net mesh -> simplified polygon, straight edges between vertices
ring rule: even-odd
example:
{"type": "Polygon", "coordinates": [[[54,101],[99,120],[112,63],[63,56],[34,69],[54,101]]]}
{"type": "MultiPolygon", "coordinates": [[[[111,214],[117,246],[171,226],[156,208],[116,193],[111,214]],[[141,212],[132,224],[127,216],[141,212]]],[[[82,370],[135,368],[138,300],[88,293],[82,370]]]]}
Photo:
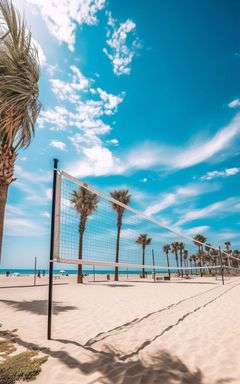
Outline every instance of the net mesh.
{"type": "MultiPolygon", "coordinates": [[[[85,265],[96,265],[100,269],[113,269],[118,265],[120,270],[130,270],[141,269],[145,265],[145,271],[153,269],[166,271],[170,268],[174,272],[192,273],[202,270],[220,272],[221,263],[229,273],[237,272],[239,267],[239,259],[223,251],[221,255],[217,248],[196,242],[187,234],[180,234],[174,228],[170,229],[163,224],[130,207],[124,205],[90,186],[85,184],[62,171],[58,171],[57,206],[56,213],[55,254],[55,261],[69,263],[81,263],[85,265]],[[119,211],[122,212],[122,218],[119,225],[119,211]],[[119,248],[117,245],[118,229],[119,233],[119,248]],[[120,250],[117,259],[117,248],[120,250]]],[[[131,206],[132,206],[134,197],[132,197],[131,206]]]]}

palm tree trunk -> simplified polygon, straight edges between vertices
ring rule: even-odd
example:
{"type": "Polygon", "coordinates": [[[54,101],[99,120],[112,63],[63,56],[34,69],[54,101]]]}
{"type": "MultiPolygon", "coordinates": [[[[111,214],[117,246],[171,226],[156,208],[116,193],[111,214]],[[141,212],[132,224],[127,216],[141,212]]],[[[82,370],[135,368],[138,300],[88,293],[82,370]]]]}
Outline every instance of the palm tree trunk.
{"type": "Polygon", "coordinates": [[[190,275],[189,274],[189,270],[188,268],[189,266],[188,257],[187,256],[186,263],[187,268],[186,271],[186,276],[190,275]]]}
{"type": "Polygon", "coordinates": [[[4,223],[5,209],[7,198],[8,188],[8,184],[4,183],[5,182],[0,182],[0,261],[1,259],[2,251],[3,233],[4,223]]]}
{"type": "Polygon", "coordinates": [[[8,147],[2,143],[0,146],[0,259],[1,261],[2,248],[4,223],[5,209],[7,198],[8,188],[11,183],[15,180],[13,176],[14,174],[14,166],[16,158],[16,152],[12,147],[8,147]]]}
{"type": "Polygon", "coordinates": [[[176,264],[177,264],[178,276],[180,276],[179,265],[178,260],[178,256],[177,252],[175,252],[176,264]]]}
{"type": "MultiPolygon", "coordinates": [[[[83,248],[83,231],[80,232],[79,241],[79,252],[78,259],[81,260],[82,260],[83,248]]],[[[77,283],[83,283],[83,273],[82,275],[83,269],[82,264],[78,264],[78,270],[77,279],[77,283]]]]}
{"type": "MultiPolygon", "coordinates": [[[[119,253],[120,243],[120,239],[121,225],[118,224],[117,236],[116,247],[116,257],[115,262],[118,263],[119,261],[119,253]]],[[[115,276],[114,280],[117,281],[119,280],[119,268],[117,265],[115,268],[115,276]]]]}
{"type": "MultiPolygon", "coordinates": [[[[142,249],[143,253],[142,254],[142,264],[145,265],[145,248],[143,245],[142,249]]],[[[142,277],[145,278],[145,269],[143,266],[142,271],[142,277]]]]}
{"type": "MultiPolygon", "coordinates": [[[[199,257],[200,266],[201,268],[202,266],[202,258],[201,249],[201,245],[199,245],[199,257]]],[[[203,274],[202,269],[200,268],[200,275],[202,278],[203,274]]]]}
{"type": "Polygon", "coordinates": [[[170,278],[171,276],[169,265],[169,259],[168,252],[166,252],[167,260],[168,270],[168,274],[170,278]]]}
{"type": "Polygon", "coordinates": [[[182,250],[180,250],[180,259],[181,273],[182,279],[183,277],[183,268],[182,270],[183,266],[183,261],[182,254],[182,250]]]}

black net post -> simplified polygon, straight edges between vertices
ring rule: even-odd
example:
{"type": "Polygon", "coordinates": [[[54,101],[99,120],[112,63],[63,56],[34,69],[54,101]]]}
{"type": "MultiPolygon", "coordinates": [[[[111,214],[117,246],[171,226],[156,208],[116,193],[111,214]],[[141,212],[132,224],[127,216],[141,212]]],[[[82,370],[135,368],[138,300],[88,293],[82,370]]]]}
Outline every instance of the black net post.
{"type": "Polygon", "coordinates": [[[50,247],[50,251],[49,272],[49,281],[48,302],[48,319],[47,332],[47,336],[48,340],[51,340],[52,322],[52,302],[53,280],[53,271],[54,249],[54,245],[55,223],[55,216],[56,194],[57,174],[58,160],[54,159],[53,179],[52,196],[52,204],[51,225],[51,230],[50,247]]]}
{"type": "Polygon", "coordinates": [[[37,257],[35,257],[34,264],[34,286],[36,286],[36,276],[37,262],[37,257]]]}
{"type": "Polygon", "coordinates": [[[219,245],[219,254],[220,258],[221,270],[222,281],[222,285],[224,285],[224,269],[222,261],[222,255],[221,248],[219,245]]]}
{"type": "Polygon", "coordinates": [[[154,251],[152,248],[152,262],[154,267],[153,272],[154,281],[156,281],[156,277],[155,262],[155,258],[154,251]]]}

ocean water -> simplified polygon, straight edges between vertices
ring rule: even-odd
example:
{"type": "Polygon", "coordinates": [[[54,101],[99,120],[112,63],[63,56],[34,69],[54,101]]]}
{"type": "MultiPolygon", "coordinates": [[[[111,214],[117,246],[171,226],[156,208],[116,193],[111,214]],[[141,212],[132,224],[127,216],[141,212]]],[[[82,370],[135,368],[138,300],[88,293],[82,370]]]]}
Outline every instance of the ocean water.
{"type": "MultiPolygon", "coordinates": [[[[17,269],[10,268],[8,269],[4,268],[0,268],[0,275],[3,274],[5,275],[8,270],[11,274],[16,273],[18,273],[22,275],[31,275],[35,273],[34,269],[27,269],[15,268],[17,269]]],[[[115,270],[111,269],[112,270],[95,269],[95,273],[98,274],[113,274],[115,270]]],[[[72,270],[62,269],[67,273],[73,275],[77,274],[77,270],[76,269],[72,270]]],[[[138,274],[142,272],[139,270],[132,270],[128,269],[128,274],[138,274]]],[[[93,274],[93,269],[83,269],[83,273],[89,274],[93,274]]],[[[37,273],[39,270],[41,273],[41,275],[44,270],[47,275],[49,271],[48,269],[37,269],[37,273]]],[[[127,274],[127,270],[119,270],[119,274],[127,274]]],[[[165,270],[156,270],[156,273],[167,273],[167,271],[165,270]]],[[[61,269],[54,269],[54,274],[59,274],[61,270],[61,269]]],[[[144,270],[150,274],[154,271],[151,270],[146,270],[148,269],[144,270]]],[[[177,271],[172,269],[171,268],[171,272],[174,273],[177,271]]]]}

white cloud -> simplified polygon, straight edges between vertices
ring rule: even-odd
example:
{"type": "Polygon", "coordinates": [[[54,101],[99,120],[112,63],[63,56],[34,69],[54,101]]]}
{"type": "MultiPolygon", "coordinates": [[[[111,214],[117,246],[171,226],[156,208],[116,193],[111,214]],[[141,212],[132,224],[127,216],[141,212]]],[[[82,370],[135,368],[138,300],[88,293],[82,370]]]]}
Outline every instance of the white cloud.
{"type": "Polygon", "coordinates": [[[15,166],[15,176],[17,177],[17,181],[19,179],[23,180],[24,179],[32,183],[39,183],[43,184],[44,183],[48,183],[52,178],[50,173],[44,173],[40,170],[37,172],[33,173],[25,171],[22,166],[16,165],[15,166]]]}
{"type": "Polygon", "coordinates": [[[204,218],[208,219],[208,218],[213,216],[220,215],[225,212],[225,213],[228,212],[233,213],[235,208],[236,210],[237,208],[237,204],[239,203],[239,199],[235,197],[232,197],[222,201],[216,202],[203,208],[190,211],[187,211],[182,217],[176,224],[176,226],[182,225],[182,224],[196,220],[204,218]]]}
{"type": "Polygon", "coordinates": [[[26,219],[24,218],[20,218],[6,217],[4,227],[4,234],[7,236],[19,236],[24,237],[35,236],[39,236],[46,233],[46,229],[38,224],[37,224],[35,220],[26,219]]]}
{"type": "Polygon", "coordinates": [[[120,172],[121,167],[118,163],[118,159],[114,158],[112,152],[107,148],[105,148],[100,145],[96,145],[90,148],[83,148],[83,158],[67,166],[67,171],[74,176],[79,177],[85,177],[91,175],[100,176],[112,173],[112,170],[115,169],[115,173],[118,173],[118,167],[120,172]]]}
{"type": "Polygon", "coordinates": [[[210,139],[206,140],[198,138],[194,138],[191,142],[184,147],[159,146],[153,143],[144,144],[132,150],[127,156],[125,162],[127,170],[136,169],[148,169],[149,167],[160,166],[169,169],[180,169],[187,168],[211,159],[223,151],[227,151],[236,137],[240,132],[240,114],[237,114],[229,124],[220,130],[210,139]]]}
{"type": "Polygon", "coordinates": [[[50,80],[52,91],[60,101],[66,100],[70,102],[71,103],[75,103],[79,101],[80,101],[80,97],[79,92],[88,90],[89,86],[90,86],[91,80],[87,79],[76,66],[69,66],[72,71],[71,81],[69,82],[63,81],[59,79],[52,79],[50,80]]]}
{"type": "Polygon", "coordinates": [[[63,151],[66,149],[66,144],[60,141],[55,140],[51,140],[50,144],[49,144],[50,146],[60,150],[63,151]]]}
{"type": "Polygon", "coordinates": [[[239,173],[240,173],[240,168],[234,167],[233,168],[229,168],[224,170],[225,171],[212,171],[208,172],[200,178],[203,180],[211,180],[215,178],[222,177],[227,177],[235,175],[239,173]]]}
{"type": "Polygon", "coordinates": [[[58,41],[66,43],[71,51],[74,51],[74,47],[76,38],[76,29],[77,25],[87,24],[88,25],[96,25],[98,21],[96,14],[105,7],[105,0],[63,0],[59,1],[55,0],[27,0],[29,4],[33,5],[41,13],[42,17],[45,21],[49,31],[58,41]]]}
{"type": "MultiPolygon", "coordinates": [[[[240,132],[240,114],[237,114],[233,120],[228,125],[217,132],[211,139],[207,140],[194,139],[184,147],[161,146],[154,143],[147,143],[139,146],[130,151],[120,158],[115,156],[113,153],[106,149],[105,150],[112,154],[109,157],[108,167],[104,164],[100,175],[124,174],[138,170],[141,170],[153,168],[161,168],[169,170],[176,170],[190,167],[211,160],[224,151],[226,155],[227,150],[233,150],[232,145],[233,141],[240,132]]],[[[85,176],[96,176],[95,167],[92,167],[85,155],[83,159],[89,174],[84,173],[85,176]]],[[[98,175],[100,165],[99,163],[98,170],[98,175]]],[[[102,145],[99,146],[103,149],[102,145]]]]}
{"type": "Polygon", "coordinates": [[[130,19],[128,19],[117,27],[117,20],[113,18],[111,12],[107,12],[108,17],[107,40],[106,42],[109,48],[104,48],[103,51],[107,56],[110,60],[113,66],[113,71],[115,75],[130,74],[132,61],[137,52],[140,47],[139,39],[136,36],[136,24],[130,19]]]}
{"type": "Polygon", "coordinates": [[[228,107],[231,108],[235,108],[240,107],[240,99],[236,99],[234,100],[228,104],[228,107]]]}
{"type": "Polygon", "coordinates": [[[41,214],[41,216],[45,217],[49,219],[50,217],[51,216],[49,212],[45,211],[44,210],[41,214]]]}
{"type": "Polygon", "coordinates": [[[196,235],[197,233],[201,233],[203,234],[207,232],[210,228],[209,226],[205,225],[201,226],[199,226],[193,227],[189,229],[185,229],[184,231],[187,235],[192,236],[196,235]]]}
{"type": "Polygon", "coordinates": [[[148,207],[145,212],[148,215],[152,215],[164,210],[172,206],[181,204],[186,203],[186,199],[198,196],[204,194],[212,192],[219,188],[217,185],[210,186],[206,184],[195,183],[197,184],[189,184],[185,186],[181,186],[176,188],[176,190],[172,193],[166,193],[158,197],[156,202],[148,207]]]}
{"type": "Polygon", "coordinates": [[[46,56],[43,50],[43,49],[39,43],[32,37],[32,41],[33,47],[34,45],[36,49],[37,49],[39,61],[40,65],[45,65],[47,60],[46,61],[46,56]]]}
{"type": "Polygon", "coordinates": [[[161,201],[154,204],[150,206],[146,209],[145,214],[150,216],[159,212],[173,205],[176,201],[176,195],[172,193],[173,194],[169,193],[171,194],[166,194],[165,196],[161,198],[161,201]]]}
{"type": "MultiPolygon", "coordinates": [[[[74,131],[72,135],[68,137],[78,152],[85,156],[87,152],[84,152],[85,149],[97,146],[103,148],[101,136],[111,132],[111,127],[107,122],[103,121],[103,116],[110,116],[117,112],[118,106],[123,100],[124,96],[124,92],[118,95],[111,94],[100,88],[95,88],[91,87],[93,80],[85,77],[76,66],[71,67],[70,81],[68,82],[62,80],[56,79],[51,80],[52,89],[59,101],[72,103],[71,110],[64,105],[59,105],[54,108],[42,111],[38,120],[39,127],[42,128],[48,125],[50,130],[59,131],[73,128],[79,132],[74,131]],[[82,100],[82,95],[84,91],[84,100],[82,100]]],[[[53,140],[51,145],[63,150],[66,147],[53,140]]],[[[118,145],[118,139],[112,139],[106,143],[116,146],[118,145]]],[[[106,154],[107,149],[104,149],[106,154]]],[[[91,170],[91,167],[86,168],[91,170]]],[[[107,166],[105,169],[109,169],[107,166]]]]}
{"type": "Polygon", "coordinates": [[[118,146],[119,145],[119,141],[116,139],[109,139],[111,140],[107,140],[107,144],[115,146],[118,146]]]}

